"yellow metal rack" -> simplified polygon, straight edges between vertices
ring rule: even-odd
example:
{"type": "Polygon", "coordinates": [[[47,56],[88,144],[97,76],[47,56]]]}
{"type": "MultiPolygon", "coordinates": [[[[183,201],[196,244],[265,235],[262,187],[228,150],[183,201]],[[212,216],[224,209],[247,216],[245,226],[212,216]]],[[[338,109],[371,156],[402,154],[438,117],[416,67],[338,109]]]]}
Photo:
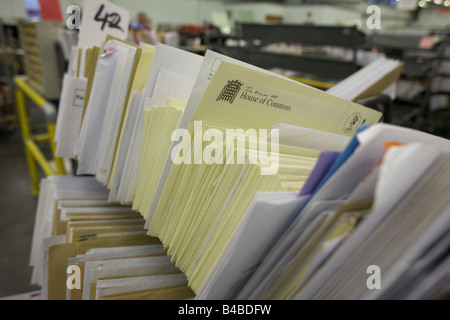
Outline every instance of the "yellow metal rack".
{"type": "Polygon", "coordinates": [[[48,177],[49,176],[61,174],[65,174],[63,159],[55,157],[55,146],[54,138],[56,122],[56,116],[57,112],[55,106],[37,93],[27,82],[27,78],[23,76],[17,76],[14,81],[15,85],[15,94],[17,111],[20,123],[21,132],[25,147],[25,151],[31,180],[31,191],[33,195],[38,195],[39,191],[39,179],[36,162],[48,177]],[[47,124],[47,133],[44,134],[32,135],[26,108],[26,98],[29,98],[37,107],[41,108],[45,115],[47,124]],[[42,142],[49,140],[52,156],[55,166],[52,166],[51,162],[46,158],[36,142],[42,142]]]}

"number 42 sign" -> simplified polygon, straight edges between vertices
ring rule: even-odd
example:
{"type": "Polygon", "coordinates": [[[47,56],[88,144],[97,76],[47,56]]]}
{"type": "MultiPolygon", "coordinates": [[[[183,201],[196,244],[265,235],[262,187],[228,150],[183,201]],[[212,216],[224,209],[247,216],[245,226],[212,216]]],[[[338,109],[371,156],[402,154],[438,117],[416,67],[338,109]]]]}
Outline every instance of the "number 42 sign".
{"type": "Polygon", "coordinates": [[[130,15],[128,11],[117,5],[104,0],[87,0],[84,7],[83,12],[79,37],[79,41],[78,46],[86,46],[90,47],[95,46],[100,46],[108,34],[109,35],[125,40],[127,38],[128,34],[130,15]]]}

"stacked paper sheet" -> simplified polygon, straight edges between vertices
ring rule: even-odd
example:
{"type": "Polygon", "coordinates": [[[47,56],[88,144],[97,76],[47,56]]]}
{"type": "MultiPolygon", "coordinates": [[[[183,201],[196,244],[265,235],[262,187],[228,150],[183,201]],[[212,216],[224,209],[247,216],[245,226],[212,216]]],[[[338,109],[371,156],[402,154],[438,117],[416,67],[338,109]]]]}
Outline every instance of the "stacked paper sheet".
{"type": "Polygon", "coordinates": [[[57,176],[44,179],[41,184],[42,189],[39,197],[30,263],[33,267],[33,283],[41,285],[42,291],[40,298],[52,300],[109,299],[147,298],[156,299],[191,299],[194,295],[187,285],[187,278],[170,260],[166,250],[157,238],[147,236],[143,227],[145,222],[140,215],[128,206],[108,203],[106,189],[91,177],[81,177],[57,176]]]}
{"type": "MultiPolygon", "coordinates": [[[[415,259],[419,259],[416,249],[430,243],[428,239],[441,237],[448,228],[448,199],[439,192],[438,176],[445,174],[450,141],[413,130],[384,125],[377,125],[358,134],[357,138],[359,145],[334,174],[317,190],[313,193],[282,236],[273,243],[270,251],[246,283],[225,298],[252,299],[369,299],[387,297],[404,299],[413,293],[406,290],[397,295],[395,286],[383,281],[377,291],[370,283],[370,266],[381,272],[382,278],[388,273],[392,282],[405,278],[394,270],[409,267],[405,262],[414,263],[409,256],[415,253],[415,259]],[[432,203],[427,199],[428,195],[435,198],[432,203]],[[389,142],[387,151],[385,151],[385,142],[389,142]],[[426,209],[420,205],[431,206],[426,209]]],[[[422,290],[420,298],[426,298],[431,291],[422,290]]],[[[448,276],[444,273],[433,275],[442,280],[448,276]]],[[[438,269],[445,265],[443,261],[432,266],[438,269]]],[[[418,274],[429,269],[415,269],[418,274]]],[[[435,289],[439,289],[434,281],[435,289]]]]}
{"type": "Polygon", "coordinates": [[[348,100],[355,101],[362,98],[369,98],[381,94],[387,90],[389,86],[394,85],[399,79],[404,63],[401,61],[391,59],[381,56],[373,61],[327,90],[328,93],[348,100]]]}

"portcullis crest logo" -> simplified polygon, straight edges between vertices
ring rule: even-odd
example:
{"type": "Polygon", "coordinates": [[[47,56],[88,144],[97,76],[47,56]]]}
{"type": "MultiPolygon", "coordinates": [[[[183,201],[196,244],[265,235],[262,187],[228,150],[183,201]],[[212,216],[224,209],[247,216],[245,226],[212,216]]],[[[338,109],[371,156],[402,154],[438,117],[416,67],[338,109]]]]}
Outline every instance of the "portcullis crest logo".
{"type": "Polygon", "coordinates": [[[222,100],[223,101],[227,101],[231,104],[233,103],[243,84],[243,83],[238,80],[228,80],[228,82],[224,87],[217,98],[216,101],[222,100]]]}
{"type": "Polygon", "coordinates": [[[363,121],[361,114],[359,112],[355,112],[348,117],[344,124],[343,130],[347,133],[351,133],[353,132],[362,125],[363,121]]]}

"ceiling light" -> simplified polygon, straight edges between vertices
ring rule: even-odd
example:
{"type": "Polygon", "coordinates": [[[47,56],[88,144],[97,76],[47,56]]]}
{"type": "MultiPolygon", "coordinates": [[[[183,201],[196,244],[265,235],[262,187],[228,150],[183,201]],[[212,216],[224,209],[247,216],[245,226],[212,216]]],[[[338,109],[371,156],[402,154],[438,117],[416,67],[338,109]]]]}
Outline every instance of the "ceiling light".
{"type": "Polygon", "coordinates": [[[422,8],[425,8],[427,6],[427,2],[425,0],[421,0],[418,2],[418,6],[422,8]]]}

